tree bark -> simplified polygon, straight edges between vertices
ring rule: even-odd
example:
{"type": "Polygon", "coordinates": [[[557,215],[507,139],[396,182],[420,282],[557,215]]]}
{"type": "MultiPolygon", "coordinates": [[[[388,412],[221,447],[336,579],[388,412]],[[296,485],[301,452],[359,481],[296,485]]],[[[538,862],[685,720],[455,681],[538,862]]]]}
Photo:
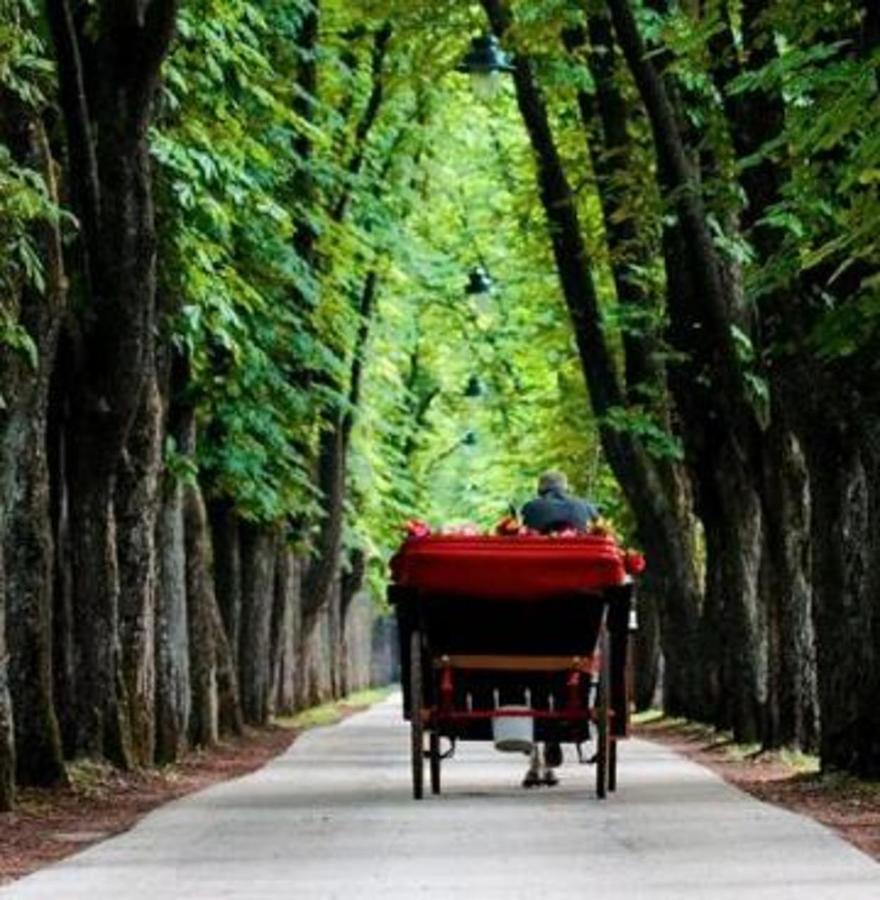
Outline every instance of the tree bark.
{"type": "Polygon", "coordinates": [[[223,626],[234,665],[238,667],[238,654],[241,627],[242,581],[240,534],[240,521],[231,501],[225,498],[216,498],[209,501],[209,513],[214,554],[215,592],[223,626]]]}
{"type": "MultiPolygon", "coordinates": [[[[794,436],[787,403],[779,400],[787,391],[784,361],[767,372],[772,401],[771,420],[762,449],[761,473],[767,540],[764,568],[768,613],[769,638],[773,647],[768,716],[764,739],[767,746],[791,745],[814,748],[817,738],[816,658],[812,621],[812,594],[810,582],[809,493],[808,479],[798,439],[794,436]]],[[[768,7],[766,0],[745,0],[741,12],[743,53],[737,49],[727,4],[723,4],[724,22],[712,40],[713,75],[722,98],[736,157],[741,161],[752,158],[784,134],[785,104],[781,91],[756,90],[746,93],[731,92],[731,82],[744,70],[755,72],[777,59],[776,43],[761,20],[768,7]]],[[[782,187],[789,178],[788,167],[767,156],[741,169],[740,180],[746,199],[741,226],[757,252],[757,265],[772,265],[783,235],[766,222],[767,212],[782,199],[782,187]]],[[[777,291],[760,299],[760,339],[766,347],[792,338],[797,302],[791,291],[777,291]]]]}
{"type": "Polygon", "coordinates": [[[297,561],[292,551],[282,539],[276,559],[275,600],[273,611],[272,638],[272,708],[275,713],[290,714],[296,709],[296,608],[299,601],[299,574],[297,561]]]}
{"type": "MultiPolygon", "coordinates": [[[[33,234],[45,264],[46,293],[24,283],[17,298],[17,324],[27,332],[36,350],[32,361],[13,348],[0,347],[0,375],[6,407],[0,416],[0,540],[4,545],[6,638],[10,656],[6,687],[10,691],[15,712],[16,774],[21,784],[54,785],[66,781],[59,728],[54,708],[52,670],[53,541],[52,537],[47,436],[49,393],[60,324],[66,302],[66,282],[62,260],[61,237],[57,223],[43,223],[33,234]]],[[[0,98],[5,105],[0,118],[0,132],[17,162],[42,174],[49,198],[58,201],[54,165],[44,128],[38,117],[10,98],[0,98]]]]}
{"type": "Polygon", "coordinates": [[[872,556],[877,550],[876,489],[870,481],[877,475],[876,451],[845,417],[836,415],[828,407],[823,421],[818,419],[806,445],[811,474],[812,501],[813,583],[815,594],[815,622],[819,669],[819,693],[821,724],[821,760],[824,769],[842,769],[868,778],[880,775],[880,741],[877,728],[876,695],[878,668],[876,641],[876,561],[872,556]]]}
{"type": "Polygon", "coordinates": [[[71,179],[79,190],[75,198],[81,223],[89,306],[81,321],[81,341],[71,393],[70,464],[70,503],[73,597],[76,621],[77,750],[127,766],[133,761],[131,733],[119,638],[119,576],[116,557],[117,526],[113,508],[118,470],[142,393],[153,336],[156,243],[148,136],[160,64],[170,45],[176,11],[174,0],[117,3],[87,33],[65,0],[49,0],[48,11],[58,58],[61,105],[70,149],[71,179]]]}
{"type": "Polygon", "coordinates": [[[68,469],[66,447],[66,436],[68,413],[66,398],[66,374],[70,371],[69,364],[70,341],[62,339],[59,343],[50,391],[49,426],[48,431],[50,478],[50,499],[55,550],[54,561],[52,634],[53,642],[53,685],[56,712],[59,721],[65,758],[73,757],[76,753],[74,616],[72,594],[71,553],[69,519],[68,469]]]}
{"type": "Polygon", "coordinates": [[[238,652],[240,637],[242,578],[239,530],[239,520],[231,502],[225,499],[214,499],[207,505],[213,551],[213,561],[215,608],[214,625],[218,680],[220,727],[221,734],[241,734],[243,727],[239,685],[239,669],[238,652]]]}
{"type": "MultiPolygon", "coordinates": [[[[582,53],[589,39],[586,59],[596,94],[578,91],[578,105],[587,140],[587,148],[596,177],[617,300],[634,318],[623,334],[625,401],[649,409],[666,429],[672,432],[666,376],[654,321],[659,321],[657,303],[639,273],[649,266],[650,243],[639,230],[633,209],[627,211],[626,187],[633,148],[628,126],[631,113],[616,80],[617,55],[610,19],[596,10],[587,16],[587,29],[572,28],[562,34],[569,52],[582,53]]],[[[683,466],[672,459],[652,463],[676,512],[675,535],[658,538],[640,515],[639,539],[644,547],[651,547],[652,573],[664,648],[664,683],[665,707],[672,713],[695,716],[701,713],[701,702],[693,687],[698,663],[688,645],[696,645],[697,613],[700,603],[700,593],[692,560],[695,552],[694,522],[690,507],[688,476],[683,466]],[[686,616],[672,603],[672,615],[665,614],[666,598],[684,590],[690,595],[683,606],[686,616]],[[656,572],[661,560],[666,561],[665,571],[656,572]]]]}
{"type": "Polygon", "coordinates": [[[220,735],[242,735],[244,728],[240,700],[237,669],[231,646],[226,634],[218,606],[215,602],[212,609],[213,638],[216,653],[219,728],[220,735]]]}
{"type": "MultiPolygon", "coordinates": [[[[192,714],[192,685],[187,587],[187,559],[184,496],[185,486],[178,473],[167,469],[162,472],[156,542],[158,562],[155,621],[156,687],[156,759],[161,763],[173,762],[183,753],[188,743],[189,727],[192,714]]],[[[189,365],[185,354],[161,345],[157,359],[157,374],[159,379],[166,438],[174,445],[175,451],[185,456],[194,452],[195,426],[195,410],[186,393],[189,382],[189,365]]]]}
{"type": "Polygon", "coordinates": [[[191,706],[188,621],[187,616],[185,539],[183,513],[183,484],[167,478],[162,491],[157,533],[158,577],[156,600],[156,752],[156,761],[162,764],[174,762],[186,749],[191,706]]]}
{"type": "Polygon", "coordinates": [[[186,582],[190,667],[190,681],[192,693],[190,724],[190,735],[192,743],[197,746],[210,746],[216,743],[219,732],[218,673],[216,638],[216,604],[212,572],[212,556],[206,511],[199,487],[188,483],[184,488],[184,516],[186,563],[186,582]]]}
{"type": "Polygon", "coordinates": [[[0,812],[7,812],[13,808],[15,797],[15,754],[13,713],[11,695],[9,689],[8,654],[6,639],[6,589],[4,556],[2,542],[0,542],[0,812]]]}
{"type": "MultiPolygon", "coordinates": [[[[811,518],[809,474],[800,442],[789,429],[773,424],[769,433],[764,475],[765,491],[765,517],[768,545],[766,565],[768,584],[767,595],[770,599],[769,630],[771,670],[768,725],[765,735],[765,746],[795,746],[808,751],[818,750],[819,726],[816,647],[813,617],[811,518]]],[[[781,412],[774,416],[774,423],[781,418],[781,412]]]]}
{"type": "Polygon", "coordinates": [[[739,478],[743,470],[730,456],[730,445],[720,447],[717,459],[718,492],[720,507],[717,519],[721,536],[721,556],[712,563],[719,563],[724,589],[722,617],[726,671],[725,687],[730,699],[730,721],[736,741],[746,743],[761,741],[764,735],[767,675],[766,623],[759,578],[764,544],[764,523],[761,499],[750,478],[739,478]]]}
{"type": "Polygon", "coordinates": [[[650,569],[640,581],[637,597],[637,605],[638,631],[632,636],[633,644],[633,700],[636,710],[643,711],[662,705],[662,699],[659,692],[660,686],[662,659],[660,635],[659,607],[662,601],[658,597],[658,591],[663,589],[657,585],[650,569]]]}
{"type": "Polygon", "coordinates": [[[254,725],[263,725],[267,723],[271,710],[270,696],[272,685],[271,658],[271,627],[274,592],[277,534],[267,527],[241,522],[242,581],[242,616],[239,652],[239,674],[242,712],[245,722],[254,725]]]}
{"type": "Polygon", "coordinates": [[[159,472],[161,464],[162,412],[154,361],[150,361],[142,398],[126,447],[116,488],[114,510],[117,523],[117,554],[120,576],[120,637],[122,653],[122,669],[131,724],[133,761],[138,765],[150,765],[155,753],[155,605],[157,566],[155,541],[159,501],[159,472]]]}

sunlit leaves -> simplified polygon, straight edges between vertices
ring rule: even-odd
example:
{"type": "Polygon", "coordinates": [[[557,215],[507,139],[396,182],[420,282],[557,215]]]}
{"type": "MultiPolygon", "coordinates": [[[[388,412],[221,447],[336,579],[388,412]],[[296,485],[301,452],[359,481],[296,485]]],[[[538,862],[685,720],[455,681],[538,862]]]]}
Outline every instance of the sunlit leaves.
{"type": "Polygon", "coordinates": [[[162,290],[176,298],[173,327],[190,360],[201,431],[198,460],[213,489],[234,499],[243,515],[274,522],[294,511],[304,515],[314,504],[309,455],[314,425],[325,396],[298,380],[300,371],[331,371],[340,361],[324,346],[310,325],[308,307],[318,299],[314,273],[299,259],[293,247],[297,210],[286,203],[287,188],[297,167],[292,143],[304,128],[320,133],[292,111],[293,71],[279,79],[278,65],[295,60],[295,48],[278,42],[285,29],[295,29],[298,20],[289,16],[296,4],[270,9],[235,0],[199,0],[186,5],[180,16],[179,37],[166,70],[163,112],[152,136],[153,155],[159,164],[160,216],[164,246],[161,260],[162,290]]]}
{"type": "MultiPolygon", "coordinates": [[[[43,178],[36,172],[16,162],[9,148],[0,143],[0,344],[22,355],[31,366],[36,366],[36,351],[32,338],[19,322],[16,300],[23,286],[42,294],[45,289],[43,262],[36,242],[36,229],[47,220],[56,221],[61,214],[49,197],[43,178]]],[[[33,8],[22,0],[0,0],[0,104],[5,104],[4,114],[22,121],[40,114],[45,104],[44,91],[52,68],[45,56],[42,44],[37,35],[33,8]]]]}

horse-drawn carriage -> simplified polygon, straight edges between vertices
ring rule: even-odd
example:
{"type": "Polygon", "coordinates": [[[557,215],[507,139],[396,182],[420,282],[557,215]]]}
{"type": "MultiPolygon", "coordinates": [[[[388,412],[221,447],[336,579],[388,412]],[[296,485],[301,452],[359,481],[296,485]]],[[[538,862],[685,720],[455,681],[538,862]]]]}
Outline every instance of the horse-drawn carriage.
{"type": "Polygon", "coordinates": [[[617,741],[629,734],[629,680],[628,647],[634,591],[633,577],[645,566],[641,557],[624,551],[606,535],[548,536],[423,535],[410,537],[394,558],[389,598],[396,608],[400,635],[404,717],[410,721],[413,793],[416,800],[423,796],[424,764],[428,759],[432,793],[441,792],[441,762],[451,754],[442,750],[441,738],[450,742],[499,740],[499,725],[515,729],[518,718],[532,723],[525,740],[577,744],[593,740],[597,795],[601,798],[617,787],[617,741]]]}

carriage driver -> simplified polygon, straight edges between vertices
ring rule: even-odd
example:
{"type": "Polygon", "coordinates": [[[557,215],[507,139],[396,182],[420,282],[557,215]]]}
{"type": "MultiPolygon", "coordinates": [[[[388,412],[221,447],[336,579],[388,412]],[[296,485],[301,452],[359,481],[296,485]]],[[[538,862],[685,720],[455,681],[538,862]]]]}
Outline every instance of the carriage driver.
{"type": "MultiPolygon", "coordinates": [[[[598,517],[598,511],[591,503],[569,494],[567,478],[564,473],[550,470],[542,474],[538,480],[537,497],[526,503],[522,510],[523,525],[543,534],[569,529],[586,530],[589,522],[598,517]]],[[[530,764],[522,783],[527,788],[540,785],[555,786],[559,781],[553,770],[562,763],[562,750],[560,744],[555,742],[546,742],[543,748],[537,743],[532,752],[530,764]]]]}

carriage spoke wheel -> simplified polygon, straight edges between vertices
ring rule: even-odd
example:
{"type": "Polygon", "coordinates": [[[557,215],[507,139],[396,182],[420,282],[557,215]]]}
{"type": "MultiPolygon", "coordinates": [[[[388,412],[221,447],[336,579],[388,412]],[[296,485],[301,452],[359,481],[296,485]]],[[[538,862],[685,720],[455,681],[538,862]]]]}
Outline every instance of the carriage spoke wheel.
{"type": "Polygon", "coordinates": [[[441,790],[441,764],[440,737],[437,732],[431,731],[429,735],[429,748],[430,776],[431,788],[432,794],[440,794],[441,790]]]}
{"type": "Polygon", "coordinates": [[[421,635],[419,630],[414,630],[411,635],[409,676],[410,683],[411,755],[413,795],[414,799],[422,799],[424,787],[424,729],[423,714],[424,700],[422,658],[421,635]]]}
{"type": "Polygon", "coordinates": [[[610,730],[610,713],[611,693],[610,686],[611,664],[611,646],[607,629],[603,627],[600,644],[601,660],[601,667],[596,711],[597,737],[596,772],[596,793],[598,798],[605,799],[610,785],[610,771],[616,759],[612,745],[610,730]]]}

